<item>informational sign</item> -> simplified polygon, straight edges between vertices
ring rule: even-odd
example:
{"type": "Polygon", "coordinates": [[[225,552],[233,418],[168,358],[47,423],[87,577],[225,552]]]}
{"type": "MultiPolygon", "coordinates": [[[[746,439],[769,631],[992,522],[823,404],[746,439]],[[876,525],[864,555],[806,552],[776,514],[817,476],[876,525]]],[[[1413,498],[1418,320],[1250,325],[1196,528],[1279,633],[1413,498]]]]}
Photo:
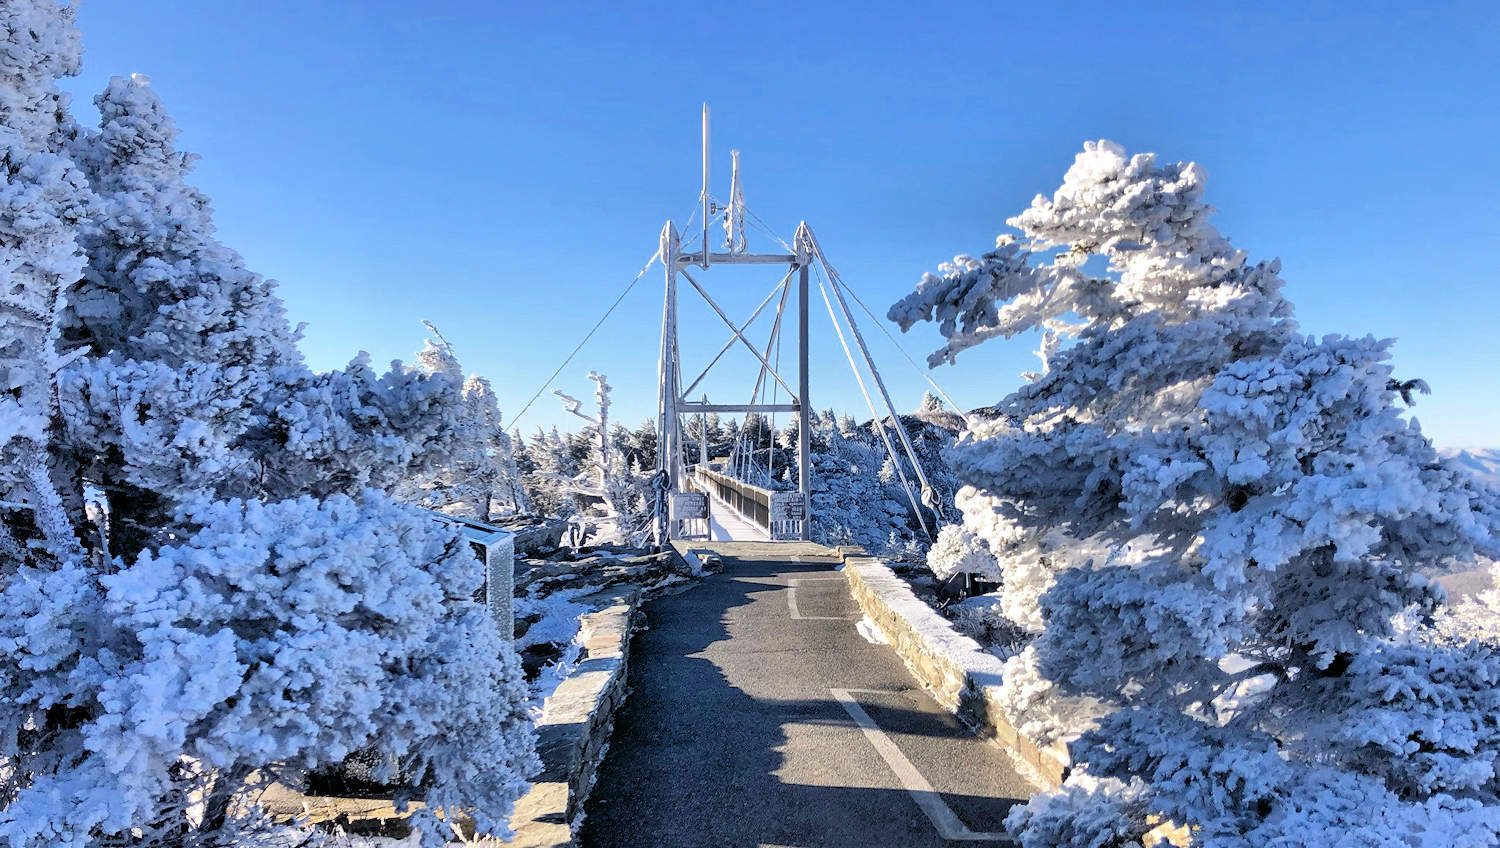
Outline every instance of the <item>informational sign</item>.
{"type": "Polygon", "coordinates": [[[785,521],[801,521],[806,519],[805,503],[801,492],[772,492],[770,500],[770,521],[774,522],[785,521]]]}
{"type": "Polygon", "coordinates": [[[671,515],[675,520],[705,519],[709,518],[709,511],[707,495],[700,492],[692,492],[688,493],[673,493],[671,499],[671,515]]]}

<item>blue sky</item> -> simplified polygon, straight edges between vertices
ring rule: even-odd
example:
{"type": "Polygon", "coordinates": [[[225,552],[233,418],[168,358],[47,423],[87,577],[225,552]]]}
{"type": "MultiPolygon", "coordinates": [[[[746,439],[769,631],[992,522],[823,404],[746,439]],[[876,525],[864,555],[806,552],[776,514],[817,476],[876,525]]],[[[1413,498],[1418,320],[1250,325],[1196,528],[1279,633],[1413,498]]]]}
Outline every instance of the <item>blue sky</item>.
{"type": "MultiPolygon", "coordinates": [[[[278,280],[293,320],[309,322],[303,346],[315,367],[338,367],[363,348],[380,361],[411,357],[430,319],[455,343],[467,368],[489,375],[512,417],[652,253],[663,221],[687,217],[697,197],[699,103],[713,106],[716,193],[726,194],[729,147],[741,149],[748,205],[786,237],[805,218],[846,280],[879,315],[926,271],[957,252],[981,253],[1037,192],[1051,193],[1084,140],[1102,138],[1207,166],[1217,225],[1254,259],[1278,256],[1305,331],[1395,336],[1397,375],[1425,378],[1435,390],[1414,411],[1439,445],[1500,445],[1500,292],[1493,267],[1500,248],[1500,22],[1492,3],[1259,3],[1253,10],[1205,4],[794,3],[539,3],[229,0],[85,0],[79,16],[86,51],[83,77],[68,81],[81,120],[95,119],[88,101],[113,74],[148,73],[182,130],[180,145],[202,155],[195,181],[214,200],[221,237],[259,271],[278,280]]],[[[590,367],[606,371],[616,388],[617,417],[638,422],[653,410],[662,275],[653,270],[559,379],[560,387],[582,395],[590,367]]],[[[962,406],[991,404],[1016,386],[1037,339],[988,343],[933,375],[962,406]]],[[[814,313],[814,404],[857,412],[863,405],[827,322],[814,313]]],[[[926,384],[872,327],[867,330],[899,406],[914,406],[926,384]]],[[[748,311],[776,278],[726,272],[711,283],[730,311],[748,311]]],[[[690,312],[684,356],[711,354],[724,339],[717,318],[690,312]]],[[[919,362],[939,343],[935,329],[921,325],[900,340],[919,362]]],[[[545,396],[520,424],[576,424],[545,396]]],[[[712,399],[741,402],[749,391],[729,371],[712,399]]]]}

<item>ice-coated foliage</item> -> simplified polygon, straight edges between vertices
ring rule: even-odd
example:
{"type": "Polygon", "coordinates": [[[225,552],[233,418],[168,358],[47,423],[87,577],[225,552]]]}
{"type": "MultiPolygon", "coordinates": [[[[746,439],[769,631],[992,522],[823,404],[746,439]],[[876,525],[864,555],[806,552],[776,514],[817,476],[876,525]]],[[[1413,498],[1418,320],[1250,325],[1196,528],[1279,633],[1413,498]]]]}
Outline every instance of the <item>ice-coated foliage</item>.
{"type": "Polygon", "coordinates": [[[520,459],[522,478],[527,499],[540,514],[568,518],[578,513],[578,505],[573,493],[571,481],[578,472],[578,460],[570,453],[567,441],[556,426],[546,431],[539,427],[521,453],[520,459]]]}
{"type": "Polygon", "coordinates": [[[650,537],[654,503],[650,472],[628,458],[616,442],[629,440],[629,433],[623,439],[610,427],[611,389],[606,375],[590,370],[588,378],[595,383],[596,416],[581,412],[581,402],[559,390],[554,390],[569,412],[583,419],[587,425],[577,437],[588,445],[583,457],[569,463],[567,458],[555,456],[550,463],[560,470],[570,466],[578,470],[570,477],[560,477],[553,483],[561,483],[568,499],[583,507],[573,518],[582,525],[583,539],[631,545],[641,545],[650,537]]]}
{"type": "Polygon", "coordinates": [[[99,202],[98,213],[85,229],[82,240],[89,256],[88,270],[71,303],[75,334],[101,356],[114,352],[170,365],[191,361],[212,362],[240,369],[233,377],[253,381],[275,365],[301,362],[273,283],[246,269],[240,256],[216,241],[208,199],[184,181],[195,157],[175,149],[177,129],[145,77],[137,74],[129,78],[115,77],[94,101],[100,112],[100,129],[81,145],[84,164],[99,202]]]}
{"type": "MultiPolygon", "coordinates": [[[[827,410],[812,416],[810,439],[812,472],[811,490],[812,540],[829,545],[854,544],[878,554],[918,559],[932,541],[924,535],[874,421],[857,424],[852,417],[827,410]]],[[[754,485],[777,489],[794,489],[797,485],[797,430],[795,421],[776,432],[761,416],[751,413],[735,431],[727,446],[732,446],[726,467],[731,474],[754,485]]],[[[930,481],[938,492],[951,493],[957,487],[941,454],[964,424],[958,416],[935,407],[925,409],[925,405],[912,414],[883,419],[880,426],[904,428],[930,481]]],[[[936,534],[935,513],[923,508],[929,531],[936,534]]],[[[909,481],[915,476],[904,454],[898,460],[909,481]]],[[[711,451],[711,456],[722,457],[724,453],[711,451]]]]}
{"type": "Polygon", "coordinates": [[[398,491],[404,497],[423,506],[463,518],[488,521],[500,514],[523,512],[528,509],[513,451],[511,436],[505,431],[497,398],[489,381],[476,374],[465,377],[450,343],[429,323],[433,337],[417,355],[418,366],[429,374],[461,383],[461,402],[445,411],[455,424],[451,450],[432,467],[403,482],[398,491]]]}
{"type": "Polygon", "coordinates": [[[0,555],[16,563],[27,556],[22,545],[29,536],[43,539],[52,557],[68,557],[77,552],[61,494],[53,481],[46,446],[54,421],[55,375],[72,357],[58,346],[68,295],[82,274],[84,262],[78,244],[78,228],[95,202],[84,177],[66,150],[77,129],[67,112],[68,98],[56,85],[57,78],[78,73],[81,50],[70,7],[61,7],[53,0],[21,0],[0,5],[0,204],[0,500],[25,507],[8,506],[4,529],[0,531],[0,555]]]}
{"type": "Polygon", "coordinates": [[[1443,460],[1399,406],[1427,387],[1392,375],[1389,340],[1299,334],[1275,262],[1252,263],[1209,225],[1202,167],[1128,155],[1112,142],[1087,143],[1052,198],[1037,197],[990,253],[947,263],[889,312],[902,327],[934,320],[947,343],[929,359],[937,365],[990,338],[1042,331],[1044,371],[982,416],[947,454],[960,481],[964,532],[984,542],[999,564],[1001,609],[1032,641],[1008,662],[1001,696],[1015,726],[1046,741],[1091,731],[1072,747],[1076,776],[1059,794],[1040,797],[1011,820],[1024,845],[1135,845],[1155,821],[1191,827],[1195,844],[1492,844],[1497,837],[1493,683],[1500,664],[1489,650],[1397,634],[1397,616],[1424,615],[1444,600],[1430,574],[1495,553],[1500,516],[1498,496],[1443,460]]]}
{"type": "Polygon", "coordinates": [[[176,128],[144,76],[115,77],[95,100],[101,116],[99,132],[81,136],[74,145],[97,202],[78,232],[89,262],[70,299],[63,341],[90,353],[65,371],[60,381],[64,443],[70,450],[65,461],[108,494],[117,524],[116,553],[132,554],[155,540],[144,528],[163,529],[175,497],[191,495],[246,496],[256,493],[255,463],[242,449],[242,440],[258,419],[257,403],[269,393],[278,369],[299,369],[302,362],[273,284],[246,269],[239,256],[216,241],[208,200],[184,181],[193,157],[175,150],[176,128]]]}
{"type": "Polygon", "coordinates": [[[946,580],[958,574],[965,574],[996,582],[1002,578],[997,561],[984,540],[958,523],[942,527],[927,557],[928,566],[939,579],[946,580]]]}
{"type": "Polygon", "coordinates": [[[361,355],[349,369],[319,375],[305,368],[273,287],[215,239],[207,200],[184,181],[189,158],[175,150],[175,128],[143,78],[115,79],[98,99],[100,130],[88,133],[73,122],[55,79],[78,70],[79,48],[70,6],[47,0],[0,3],[0,380],[0,735],[0,846],[230,845],[245,815],[249,774],[287,779],[371,744],[419,782],[426,837],[436,843],[449,832],[434,810],[463,810],[497,834],[536,761],[517,658],[475,596],[482,574],[469,549],[450,529],[385,494],[413,476],[453,461],[455,440],[465,434],[462,377],[396,364],[382,376],[361,355]]]}
{"type": "Polygon", "coordinates": [[[1399,796],[1374,776],[1282,755],[1273,736],[1207,724],[1175,712],[1130,709],[1109,716],[1072,746],[1075,760],[1086,765],[1088,771],[1069,778],[1059,792],[1047,793],[1012,811],[1007,823],[1025,848],[1166,845],[1165,840],[1146,835],[1190,823],[1191,845],[1217,848],[1260,848],[1264,846],[1320,846],[1399,848],[1434,845],[1493,846],[1496,811],[1476,800],[1440,794],[1409,800],[1399,796]]]}
{"type": "Polygon", "coordinates": [[[252,771],[268,767],[283,779],[338,761],[351,752],[374,743],[407,773],[425,776],[429,805],[505,811],[519,795],[534,763],[519,664],[474,594],[483,580],[479,563],[454,530],[371,490],[358,501],[339,495],[320,501],[307,497],[275,503],[220,501],[189,508],[182,523],[200,528],[180,543],[145,553],[133,564],[96,582],[78,568],[6,586],[25,609],[46,613],[55,624],[38,632],[70,635],[70,643],[29,645],[27,651],[47,650],[45,666],[66,668],[66,682],[38,674],[41,692],[7,685],[34,714],[46,710],[65,692],[68,706],[89,716],[69,733],[77,759],[25,788],[0,816],[0,835],[14,845],[87,845],[158,817],[162,801],[202,787],[173,776],[182,756],[213,774],[210,797],[232,797],[252,771]],[[33,588],[54,592],[72,611],[47,604],[33,588]],[[67,798],[75,807],[64,815],[54,805],[67,798]]]}
{"type": "Polygon", "coordinates": [[[144,77],[114,78],[97,98],[101,129],[75,143],[98,202],[79,232],[89,260],[69,310],[64,340],[91,353],[62,374],[60,397],[69,463],[108,494],[118,529],[113,553],[131,555],[165,539],[174,505],[189,497],[287,497],[357,492],[367,486],[390,488],[448,462],[458,446],[463,374],[395,363],[386,374],[377,373],[362,354],[344,370],[316,374],[304,365],[273,283],[248,270],[239,256],[216,240],[208,199],[185,181],[193,157],[175,149],[176,128],[144,77]]]}

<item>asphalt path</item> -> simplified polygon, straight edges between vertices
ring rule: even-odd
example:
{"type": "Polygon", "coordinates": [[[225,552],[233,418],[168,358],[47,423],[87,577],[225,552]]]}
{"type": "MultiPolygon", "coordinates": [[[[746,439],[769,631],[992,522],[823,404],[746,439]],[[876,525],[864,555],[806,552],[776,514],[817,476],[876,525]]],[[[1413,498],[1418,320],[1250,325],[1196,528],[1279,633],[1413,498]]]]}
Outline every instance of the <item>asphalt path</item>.
{"type": "Polygon", "coordinates": [[[861,616],[831,551],[808,543],[706,543],[724,557],[725,571],[680,594],[656,599],[645,608],[647,627],[633,638],[629,676],[631,693],[616,719],[609,750],[585,809],[579,841],[585,848],[703,846],[730,848],[845,846],[1005,845],[1002,822],[1011,805],[1035,791],[998,747],[973,736],[918,686],[889,646],[871,643],[855,627],[861,616]]]}

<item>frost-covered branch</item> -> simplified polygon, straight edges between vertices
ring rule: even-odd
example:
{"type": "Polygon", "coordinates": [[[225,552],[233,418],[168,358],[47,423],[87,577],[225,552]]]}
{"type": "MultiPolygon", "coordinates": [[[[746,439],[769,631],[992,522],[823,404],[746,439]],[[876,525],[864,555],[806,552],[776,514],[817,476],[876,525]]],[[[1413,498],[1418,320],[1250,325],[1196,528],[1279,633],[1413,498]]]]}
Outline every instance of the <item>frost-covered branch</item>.
{"type": "Polygon", "coordinates": [[[1440,644],[1403,645],[1396,621],[1442,603],[1432,575],[1494,553],[1500,542],[1500,497],[1446,463],[1401,410],[1426,384],[1392,378],[1389,340],[1299,334],[1275,261],[1252,264],[1210,225],[1203,168],[1087,143],[1057,191],[1008,221],[1022,237],[1001,236],[994,252],[944,265],[890,311],[903,328],[932,320],[945,340],[934,365],[988,339],[1041,329],[1044,370],[996,406],[947,454],[965,487],[956,499],[966,524],[945,532],[929,561],[938,573],[993,559],[1000,588],[994,606],[1031,640],[1008,664],[1000,696],[1015,726],[1047,740],[1086,735],[1073,749],[1076,776],[1061,793],[1039,797],[1011,820],[1024,845],[1097,844],[1103,833],[1144,832],[1151,816],[1252,844],[1272,844],[1284,834],[1350,832],[1363,843],[1393,829],[1434,841],[1496,840],[1498,734],[1484,724],[1500,662],[1487,653],[1440,644]],[[1204,719],[1254,678],[1258,692],[1217,729],[1204,719]],[[1341,804],[1386,811],[1381,821],[1339,821],[1341,804]],[[1230,658],[1259,658],[1233,674],[1220,665],[1230,658]]]}

